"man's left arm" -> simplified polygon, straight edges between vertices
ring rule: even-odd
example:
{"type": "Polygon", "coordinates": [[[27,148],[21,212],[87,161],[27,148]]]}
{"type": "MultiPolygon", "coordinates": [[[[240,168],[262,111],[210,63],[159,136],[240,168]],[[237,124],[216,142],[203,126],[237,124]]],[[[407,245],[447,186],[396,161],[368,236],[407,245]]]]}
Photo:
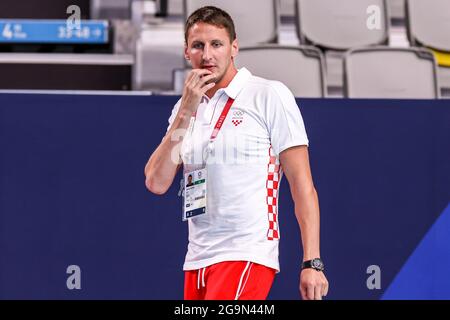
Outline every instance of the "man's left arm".
{"type": "MultiPolygon", "coordinates": [[[[300,227],[303,249],[303,261],[307,261],[316,258],[320,258],[320,216],[318,198],[313,182],[310,168],[308,152],[308,147],[306,145],[292,147],[281,152],[279,157],[280,163],[289,183],[291,192],[295,206],[295,214],[300,227]]],[[[303,300],[319,300],[328,293],[328,282],[323,272],[310,268],[301,271],[299,288],[303,300]]]]}

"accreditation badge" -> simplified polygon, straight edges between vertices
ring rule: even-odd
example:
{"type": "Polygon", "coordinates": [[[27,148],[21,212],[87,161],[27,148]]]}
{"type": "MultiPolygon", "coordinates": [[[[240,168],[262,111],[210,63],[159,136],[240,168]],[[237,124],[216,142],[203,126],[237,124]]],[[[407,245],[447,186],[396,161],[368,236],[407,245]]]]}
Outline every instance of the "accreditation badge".
{"type": "Polygon", "coordinates": [[[207,172],[206,168],[202,168],[204,169],[195,170],[184,174],[184,200],[183,221],[206,213],[207,195],[206,191],[207,191],[206,185],[207,179],[207,172]]]}

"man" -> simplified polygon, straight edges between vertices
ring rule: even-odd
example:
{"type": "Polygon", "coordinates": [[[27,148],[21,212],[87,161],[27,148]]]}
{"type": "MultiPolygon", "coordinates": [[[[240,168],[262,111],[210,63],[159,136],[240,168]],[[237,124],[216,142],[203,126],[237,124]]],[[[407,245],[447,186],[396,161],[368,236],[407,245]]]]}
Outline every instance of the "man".
{"type": "MultiPolygon", "coordinates": [[[[179,168],[183,165],[185,177],[189,174],[202,174],[206,181],[204,189],[199,185],[198,194],[206,194],[207,202],[184,216],[189,226],[189,245],[184,265],[185,275],[184,299],[266,299],[275,275],[279,271],[278,252],[279,231],[278,226],[278,187],[283,172],[287,177],[295,205],[295,211],[301,230],[304,254],[299,289],[303,299],[320,299],[328,293],[328,282],[324,276],[319,247],[319,214],[318,197],[312,181],[308,155],[308,142],[302,118],[292,93],[280,82],[267,80],[254,76],[244,68],[237,70],[234,64],[234,59],[238,53],[238,44],[232,19],[227,13],[217,7],[202,7],[190,15],[185,26],[185,58],[191,62],[193,68],[186,79],[182,97],[173,108],[167,132],[161,143],[151,156],[145,168],[147,189],[156,194],[164,194],[171,185],[179,168]],[[180,139],[180,131],[187,132],[180,139]]],[[[191,208],[197,206],[194,202],[185,205],[191,208]]]]}
{"type": "Polygon", "coordinates": [[[188,175],[188,180],[186,186],[187,187],[192,186],[194,185],[193,180],[193,178],[191,174],[188,175]]]}

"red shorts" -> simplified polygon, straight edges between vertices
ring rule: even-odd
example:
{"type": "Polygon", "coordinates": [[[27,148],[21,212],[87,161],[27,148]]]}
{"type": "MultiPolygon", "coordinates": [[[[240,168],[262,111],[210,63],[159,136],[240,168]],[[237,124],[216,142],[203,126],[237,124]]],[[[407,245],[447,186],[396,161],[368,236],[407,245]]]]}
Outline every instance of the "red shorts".
{"type": "Polygon", "coordinates": [[[275,276],[276,270],[256,263],[244,261],[226,261],[196,270],[185,271],[184,300],[265,300],[270,290],[275,276]]]}

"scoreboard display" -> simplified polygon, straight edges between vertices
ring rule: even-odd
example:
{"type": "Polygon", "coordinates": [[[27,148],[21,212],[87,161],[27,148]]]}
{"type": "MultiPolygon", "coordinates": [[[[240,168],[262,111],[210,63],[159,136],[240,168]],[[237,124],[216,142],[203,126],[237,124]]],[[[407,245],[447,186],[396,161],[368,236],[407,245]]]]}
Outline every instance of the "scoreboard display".
{"type": "Polygon", "coordinates": [[[33,20],[22,19],[18,20],[12,19],[0,19],[0,43],[44,43],[67,44],[106,44],[109,40],[109,25],[108,21],[98,20],[82,20],[74,24],[72,20],[33,20]]]}

